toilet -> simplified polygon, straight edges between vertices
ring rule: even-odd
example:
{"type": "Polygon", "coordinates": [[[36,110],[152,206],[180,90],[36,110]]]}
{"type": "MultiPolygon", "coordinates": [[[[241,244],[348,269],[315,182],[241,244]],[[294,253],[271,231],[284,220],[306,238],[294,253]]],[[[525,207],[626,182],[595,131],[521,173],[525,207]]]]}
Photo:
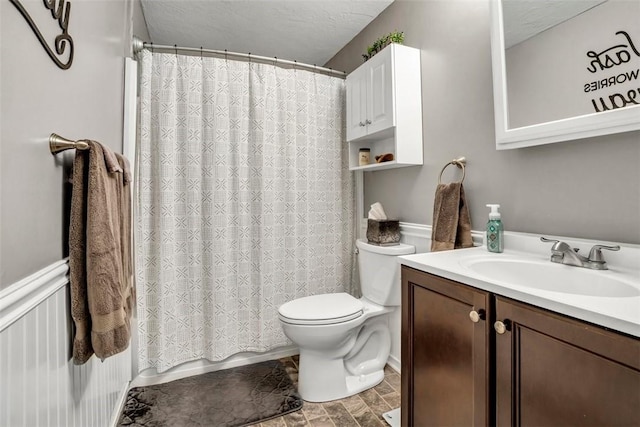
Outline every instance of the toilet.
{"type": "Polygon", "coordinates": [[[415,247],[411,245],[378,246],[369,244],[364,240],[356,240],[362,297],[357,299],[346,293],[336,293],[308,296],[285,303],[279,309],[279,318],[285,335],[299,347],[300,355],[298,375],[298,391],[304,400],[312,402],[322,402],[339,399],[359,393],[380,383],[384,378],[384,367],[389,356],[391,345],[390,333],[386,314],[392,312],[401,302],[400,267],[396,256],[415,253],[415,247]]]}

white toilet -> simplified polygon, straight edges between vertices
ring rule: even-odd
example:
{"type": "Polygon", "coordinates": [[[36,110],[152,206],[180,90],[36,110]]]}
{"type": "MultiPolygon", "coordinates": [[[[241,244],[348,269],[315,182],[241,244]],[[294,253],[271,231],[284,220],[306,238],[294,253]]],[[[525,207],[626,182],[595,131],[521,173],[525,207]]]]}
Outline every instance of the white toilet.
{"type": "Polygon", "coordinates": [[[339,399],[356,394],[380,383],[384,377],[384,367],[389,356],[391,344],[387,318],[383,315],[393,311],[401,302],[400,268],[396,256],[415,253],[415,246],[403,244],[383,247],[369,244],[362,240],[357,240],[359,272],[363,298],[357,299],[346,293],[338,293],[308,296],[285,303],[279,309],[279,316],[284,333],[300,348],[298,390],[304,401],[321,402],[339,399]]]}

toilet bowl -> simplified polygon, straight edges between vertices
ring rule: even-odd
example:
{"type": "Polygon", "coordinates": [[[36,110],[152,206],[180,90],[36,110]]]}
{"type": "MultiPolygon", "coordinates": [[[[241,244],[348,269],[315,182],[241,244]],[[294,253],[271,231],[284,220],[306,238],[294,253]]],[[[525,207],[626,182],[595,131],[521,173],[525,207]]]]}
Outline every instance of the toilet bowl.
{"type": "Polygon", "coordinates": [[[400,271],[396,256],[415,252],[414,246],[402,244],[390,247],[383,247],[371,245],[359,239],[356,243],[363,298],[357,299],[346,293],[321,294],[300,298],[283,304],[279,309],[279,317],[285,335],[299,347],[300,357],[298,376],[298,390],[303,399],[312,402],[321,402],[338,399],[353,395],[379,384],[384,379],[384,367],[390,354],[391,342],[386,314],[400,305],[400,271]]]}

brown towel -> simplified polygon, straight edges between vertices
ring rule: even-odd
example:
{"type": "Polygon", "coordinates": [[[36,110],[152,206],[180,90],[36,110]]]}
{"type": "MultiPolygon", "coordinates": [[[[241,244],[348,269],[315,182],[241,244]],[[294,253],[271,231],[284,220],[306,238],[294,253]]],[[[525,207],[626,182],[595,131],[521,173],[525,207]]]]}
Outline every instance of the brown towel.
{"type": "Polygon", "coordinates": [[[74,166],[69,243],[70,249],[71,312],[76,328],[73,346],[74,363],[83,364],[95,353],[101,360],[127,349],[130,337],[130,318],[132,303],[131,232],[130,175],[128,163],[125,158],[94,141],[89,141],[90,149],[86,151],[77,151],[74,166]]]}
{"type": "Polygon", "coordinates": [[[463,186],[461,182],[456,182],[447,184],[438,184],[435,196],[432,229],[431,252],[472,247],[473,243],[471,235],[471,229],[470,216],[466,200],[463,186]]]}

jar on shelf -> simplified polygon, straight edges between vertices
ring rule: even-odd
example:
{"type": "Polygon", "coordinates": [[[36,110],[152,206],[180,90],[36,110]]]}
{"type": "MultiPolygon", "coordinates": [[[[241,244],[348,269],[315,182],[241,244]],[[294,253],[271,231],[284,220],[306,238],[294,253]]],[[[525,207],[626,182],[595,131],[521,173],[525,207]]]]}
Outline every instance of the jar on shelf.
{"type": "Polygon", "coordinates": [[[360,148],[359,151],[359,166],[365,166],[369,164],[370,162],[370,148],[360,148]]]}

